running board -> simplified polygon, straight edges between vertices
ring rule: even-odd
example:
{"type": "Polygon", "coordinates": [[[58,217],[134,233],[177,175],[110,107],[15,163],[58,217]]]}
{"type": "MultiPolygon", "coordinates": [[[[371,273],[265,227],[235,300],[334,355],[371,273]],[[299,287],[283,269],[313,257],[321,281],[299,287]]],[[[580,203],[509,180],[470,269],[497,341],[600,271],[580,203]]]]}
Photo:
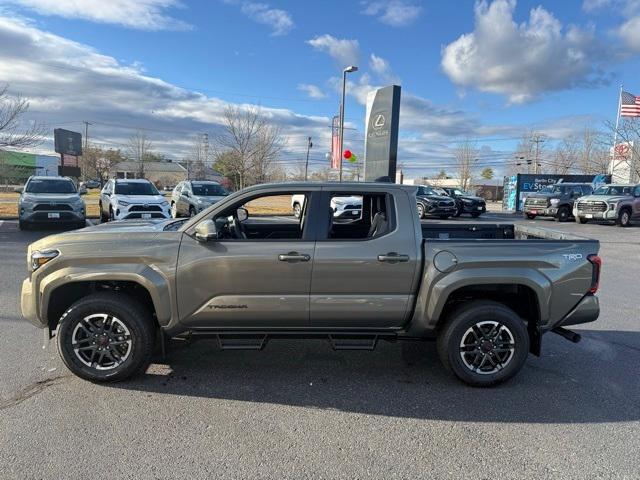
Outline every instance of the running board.
{"type": "Polygon", "coordinates": [[[268,336],[266,335],[253,336],[241,335],[229,335],[220,334],[216,335],[219,346],[221,350],[262,350],[266,344],[268,336]]]}
{"type": "Polygon", "coordinates": [[[328,338],[334,350],[366,350],[371,351],[375,349],[377,343],[378,337],[377,335],[373,336],[359,336],[337,335],[328,335],[328,338]]]}

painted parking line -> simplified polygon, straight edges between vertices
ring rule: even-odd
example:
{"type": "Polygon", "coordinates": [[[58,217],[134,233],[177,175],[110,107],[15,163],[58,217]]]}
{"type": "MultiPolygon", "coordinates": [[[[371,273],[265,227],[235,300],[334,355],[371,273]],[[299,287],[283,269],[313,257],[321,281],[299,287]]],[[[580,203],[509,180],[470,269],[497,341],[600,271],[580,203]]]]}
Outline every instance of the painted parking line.
{"type": "Polygon", "coordinates": [[[90,226],[95,226],[95,225],[91,219],[86,219],[86,223],[90,226]]]}

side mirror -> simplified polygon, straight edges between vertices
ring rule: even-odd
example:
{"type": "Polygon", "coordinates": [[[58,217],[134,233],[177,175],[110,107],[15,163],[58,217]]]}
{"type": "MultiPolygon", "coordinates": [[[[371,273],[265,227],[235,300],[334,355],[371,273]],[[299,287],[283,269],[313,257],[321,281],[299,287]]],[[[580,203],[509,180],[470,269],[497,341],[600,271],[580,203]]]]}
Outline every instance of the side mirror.
{"type": "Polygon", "coordinates": [[[23,189],[25,188],[21,187],[16,187],[15,186],[14,191],[18,193],[23,193],[23,189]]]}
{"type": "Polygon", "coordinates": [[[246,208],[241,207],[237,209],[237,213],[236,214],[238,221],[242,222],[246,220],[249,216],[249,214],[246,208]]]}
{"type": "Polygon", "coordinates": [[[78,189],[78,194],[81,195],[85,195],[87,194],[87,190],[85,186],[83,186],[78,189]]]}
{"type": "Polygon", "coordinates": [[[182,192],[185,197],[189,197],[191,196],[189,192],[187,191],[183,192],[182,192]]]}
{"type": "Polygon", "coordinates": [[[195,229],[195,236],[198,241],[205,242],[218,238],[218,233],[216,225],[213,220],[204,220],[197,225],[195,229]]]}

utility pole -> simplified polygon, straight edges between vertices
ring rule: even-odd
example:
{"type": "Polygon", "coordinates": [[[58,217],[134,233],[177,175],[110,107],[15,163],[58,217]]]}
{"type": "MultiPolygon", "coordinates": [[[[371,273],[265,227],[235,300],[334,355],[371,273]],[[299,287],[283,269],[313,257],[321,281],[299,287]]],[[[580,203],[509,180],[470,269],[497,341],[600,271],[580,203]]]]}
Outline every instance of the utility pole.
{"type": "Polygon", "coordinates": [[[312,139],[309,135],[308,140],[305,167],[305,182],[308,181],[308,172],[309,156],[310,150],[313,146],[312,139]]]}
{"type": "Polygon", "coordinates": [[[531,142],[536,144],[535,151],[534,170],[534,174],[538,174],[539,158],[539,145],[540,143],[544,143],[546,140],[540,134],[536,134],[531,138],[531,142]]]}
{"type": "MultiPolygon", "coordinates": [[[[85,155],[88,148],[88,128],[91,123],[87,121],[82,121],[85,125],[84,145],[83,148],[83,155],[85,155]]],[[[85,179],[86,181],[86,176],[84,171],[82,171],[83,182],[85,179]]],[[[82,165],[84,166],[85,162],[83,161],[82,165]]],[[[76,166],[78,166],[77,163],[76,166]]]]}

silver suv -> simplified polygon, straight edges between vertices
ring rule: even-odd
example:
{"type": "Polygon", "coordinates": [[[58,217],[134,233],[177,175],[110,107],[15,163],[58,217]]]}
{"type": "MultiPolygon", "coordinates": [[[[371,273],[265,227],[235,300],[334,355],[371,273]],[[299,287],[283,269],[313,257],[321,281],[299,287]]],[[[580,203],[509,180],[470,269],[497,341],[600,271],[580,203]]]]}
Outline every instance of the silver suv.
{"type": "Polygon", "coordinates": [[[102,222],[113,220],[132,219],[155,219],[169,218],[169,203],[150,181],[143,179],[110,179],[102,190],[99,203],[100,213],[102,222]]]}
{"type": "Polygon", "coordinates": [[[614,184],[610,185],[604,185],[595,190],[591,195],[580,197],[574,204],[573,214],[578,222],[584,224],[591,220],[607,220],[615,222],[619,226],[626,227],[630,225],[632,220],[636,219],[640,219],[640,185],[623,185],[614,184]]]}
{"type": "Polygon", "coordinates": [[[179,183],[173,190],[171,198],[171,217],[176,218],[183,216],[194,216],[218,201],[229,195],[228,191],[218,183],[213,181],[198,181],[188,180],[179,183]]]}
{"type": "Polygon", "coordinates": [[[86,224],[86,211],[85,202],[80,196],[87,192],[83,189],[78,190],[72,180],[67,177],[57,177],[31,176],[27,181],[24,188],[16,189],[21,193],[18,201],[19,229],[27,229],[34,224],[61,223],[72,224],[77,228],[83,228],[86,224]]]}

